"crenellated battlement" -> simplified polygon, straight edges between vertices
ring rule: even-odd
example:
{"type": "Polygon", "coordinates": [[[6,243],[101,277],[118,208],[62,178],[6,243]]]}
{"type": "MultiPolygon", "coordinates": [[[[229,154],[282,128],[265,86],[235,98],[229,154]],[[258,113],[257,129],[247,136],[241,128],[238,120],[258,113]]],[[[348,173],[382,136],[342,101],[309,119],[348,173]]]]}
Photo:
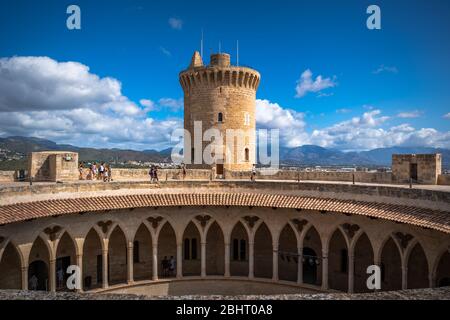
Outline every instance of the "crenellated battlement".
{"type": "Polygon", "coordinates": [[[232,66],[230,62],[230,55],[225,53],[215,54],[211,55],[211,60],[210,65],[204,66],[201,57],[198,52],[194,54],[191,64],[188,69],[181,72],[179,76],[180,83],[185,94],[189,95],[190,91],[196,88],[214,88],[224,86],[237,87],[256,91],[260,82],[260,75],[257,71],[247,67],[232,66]]]}
{"type": "Polygon", "coordinates": [[[202,87],[213,88],[221,86],[225,86],[238,87],[255,90],[256,91],[260,82],[260,76],[258,72],[252,69],[246,67],[228,66],[230,67],[210,66],[209,66],[199,68],[189,69],[180,73],[179,80],[185,94],[189,94],[192,89],[196,87],[202,87]]]}

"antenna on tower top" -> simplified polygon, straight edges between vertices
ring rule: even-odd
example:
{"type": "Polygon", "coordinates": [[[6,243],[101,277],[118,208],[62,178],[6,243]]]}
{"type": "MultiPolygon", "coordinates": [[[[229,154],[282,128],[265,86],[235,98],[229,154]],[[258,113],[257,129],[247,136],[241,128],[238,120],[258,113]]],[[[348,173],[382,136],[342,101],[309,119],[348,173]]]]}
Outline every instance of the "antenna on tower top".
{"type": "Polygon", "coordinates": [[[203,57],[203,37],[204,39],[203,32],[203,27],[201,30],[201,38],[200,49],[201,57],[203,57]]]}
{"type": "Polygon", "coordinates": [[[239,42],[237,39],[237,48],[236,46],[237,54],[237,66],[239,66],[239,42]]]}

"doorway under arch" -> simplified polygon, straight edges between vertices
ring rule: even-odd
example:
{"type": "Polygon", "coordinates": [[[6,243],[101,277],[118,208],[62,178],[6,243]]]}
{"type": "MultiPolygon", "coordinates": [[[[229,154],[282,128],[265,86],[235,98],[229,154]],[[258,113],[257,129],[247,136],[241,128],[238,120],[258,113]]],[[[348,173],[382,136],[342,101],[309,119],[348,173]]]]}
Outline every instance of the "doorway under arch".
{"type": "Polygon", "coordinates": [[[284,280],[296,282],[298,273],[298,258],[297,239],[294,231],[290,225],[286,223],[286,225],[282,230],[280,234],[279,243],[278,261],[278,265],[279,279],[284,280]]]}
{"type": "Polygon", "coordinates": [[[19,253],[16,248],[12,243],[8,243],[4,250],[0,263],[0,289],[21,289],[21,262],[20,258],[19,253]]]}
{"type": "Polygon", "coordinates": [[[208,232],[206,238],[206,275],[224,275],[224,255],[225,251],[224,240],[224,236],[222,230],[217,222],[213,222],[213,224],[209,227],[208,232]]]}
{"type": "Polygon", "coordinates": [[[248,276],[249,272],[248,249],[248,237],[247,232],[240,220],[234,227],[231,233],[230,254],[230,274],[233,276],[248,276]]]}

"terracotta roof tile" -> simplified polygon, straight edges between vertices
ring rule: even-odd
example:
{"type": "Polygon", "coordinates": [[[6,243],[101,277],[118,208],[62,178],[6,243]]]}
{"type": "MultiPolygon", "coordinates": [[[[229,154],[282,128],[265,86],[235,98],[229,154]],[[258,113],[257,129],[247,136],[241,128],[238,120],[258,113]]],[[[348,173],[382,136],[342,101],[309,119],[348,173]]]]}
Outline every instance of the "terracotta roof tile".
{"type": "Polygon", "coordinates": [[[195,193],[173,194],[162,193],[160,194],[150,194],[111,196],[49,200],[0,206],[0,224],[7,224],[37,218],[81,212],[90,212],[138,207],[159,206],[242,206],[273,207],[332,211],[333,212],[346,213],[368,216],[425,227],[441,231],[450,234],[450,212],[394,204],[325,198],[272,194],[238,193],[195,193]]]}

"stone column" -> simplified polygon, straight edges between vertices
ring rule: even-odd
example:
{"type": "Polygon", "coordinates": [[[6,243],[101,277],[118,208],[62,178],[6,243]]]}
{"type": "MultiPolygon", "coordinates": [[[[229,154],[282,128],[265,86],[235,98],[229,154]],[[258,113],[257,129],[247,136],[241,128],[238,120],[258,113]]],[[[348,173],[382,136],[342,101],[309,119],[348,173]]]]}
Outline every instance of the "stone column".
{"type": "Polygon", "coordinates": [[[353,252],[349,252],[348,259],[348,293],[353,293],[354,291],[354,254],[353,252]]]}
{"type": "Polygon", "coordinates": [[[225,242],[224,248],[225,246],[224,259],[224,268],[225,266],[224,275],[226,277],[230,277],[230,244],[229,242],[225,242]]]}
{"type": "Polygon", "coordinates": [[[301,285],[302,283],[303,285],[303,248],[299,247],[301,248],[298,248],[298,261],[297,278],[297,283],[301,285]]]}
{"type": "Polygon", "coordinates": [[[177,243],[177,252],[176,269],[176,277],[179,279],[183,277],[182,270],[182,262],[183,257],[182,252],[182,247],[183,249],[182,243],[177,243]]]}
{"type": "Polygon", "coordinates": [[[328,290],[328,248],[324,247],[322,251],[322,290],[328,290]]]}
{"type": "Polygon", "coordinates": [[[28,267],[26,266],[21,268],[22,282],[21,284],[22,290],[28,290],[28,267]]]}
{"type": "Polygon", "coordinates": [[[273,247],[273,274],[272,279],[273,281],[277,281],[279,280],[278,269],[278,244],[274,244],[273,247]]]}
{"type": "Polygon", "coordinates": [[[157,243],[153,243],[152,248],[152,260],[153,264],[152,271],[152,280],[156,281],[157,279],[158,281],[158,245],[157,243]]]}
{"type": "Polygon", "coordinates": [[[253,238],[250,243],[249,241],[249,272],[248,277],[251,279],[255,278],[254,277],[254,243],[253,238]]]}
{"type": "Polygon", "coordinates": [[[202,242],[201,245],[201,277],[206,277],[206,242],[202,242]]]}
{"type": "Polygon", "coordinates": [[[83,292],[83,254],[78,254],[76,257],[77,265],[79,268],[80,272],[79,277],[80,275],[80,282],[81,286],[80,289],[76,289],[77,292],[83,292]]]}
{"type": "Polygon", "coordinates": [[[56,292],[56,259],[52,259],[50,260],[49,277],[49,286],[50,292],[56,292]]]}
{"type": "Polygon", "coordinates": [[[407,280],[408,270],[407,266],[402,266],[402,290],[403,290],[407,289],[407,280]]]}
{"type": "Polygon", "coordinates": [[[127,282],[128,284],[132,284],[134,281],[133,268],[134,270],[134,251],[133,253],[134,248],[134,244],[131,240],[129,243],[128,241],[127,252],[127,282]]]}
{"type": "Polygon", "coordinates": [[[102,252],[102,288],[106,289],[107,288],[109,287],[108,280],[108,249],[103,249],[102,252]]]}
{"type": "Polygon", "coordinates": [[[436,280],[435,276],[434,276],[432,271],[430,271],[428,276],[429,282],[429,287],[431,288],[435,288],[436,284],[436,280]]]}

